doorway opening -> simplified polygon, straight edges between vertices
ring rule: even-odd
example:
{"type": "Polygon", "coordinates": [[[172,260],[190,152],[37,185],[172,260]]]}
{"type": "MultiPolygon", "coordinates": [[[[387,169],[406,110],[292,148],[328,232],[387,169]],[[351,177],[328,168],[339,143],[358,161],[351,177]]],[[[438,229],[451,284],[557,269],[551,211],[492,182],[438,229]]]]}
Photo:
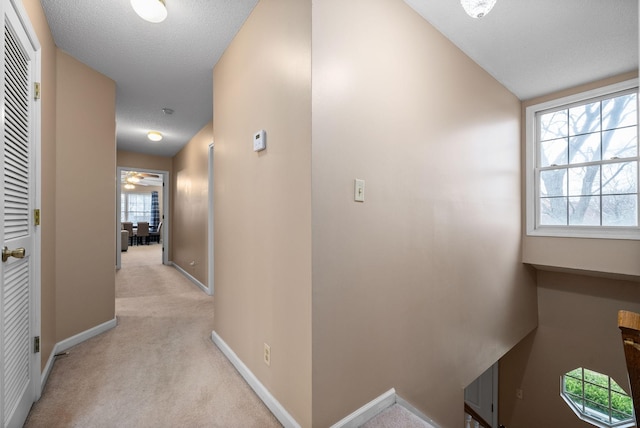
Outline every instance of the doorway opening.
{"type": "Polygon", "coordinates": [[[464,389],[465,413],[472,417],[472,419],[479,422],[481,426],[490,426],[494,428],[498,428],[498,375],[499,371],[498,362],[496,362],[479,377],[464,389]]]}
{"type": "Polygon", "coordinates": [[[164,171],[139,168],[117,167],[116,241],[116,269],[122,269],[122,251],[129,251],[134,252],[140,244],[144,245],[147,253],[157,249],[158,259],[162,264],[168,265],[169,232],[169,171],[164,171]]]}

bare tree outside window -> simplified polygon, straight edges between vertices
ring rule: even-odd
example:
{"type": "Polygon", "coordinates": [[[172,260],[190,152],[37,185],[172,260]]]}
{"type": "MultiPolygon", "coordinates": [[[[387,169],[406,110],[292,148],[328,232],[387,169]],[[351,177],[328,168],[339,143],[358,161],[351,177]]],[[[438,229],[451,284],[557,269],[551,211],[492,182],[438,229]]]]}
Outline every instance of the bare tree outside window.
{"type": "Polygon", "coordinates": [[[538,137],[538,169],[539,221],[540,225],[596,226],[638,226],[638,99],[636,91],[620,94],[561,109],[541,113],[537,115],[538,137]]]}

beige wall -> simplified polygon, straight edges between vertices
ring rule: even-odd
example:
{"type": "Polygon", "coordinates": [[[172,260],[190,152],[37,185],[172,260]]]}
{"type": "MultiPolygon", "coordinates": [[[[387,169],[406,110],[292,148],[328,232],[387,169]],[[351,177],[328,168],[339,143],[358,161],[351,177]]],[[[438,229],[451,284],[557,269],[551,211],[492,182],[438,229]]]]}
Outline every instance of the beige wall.
{"type": "MultiPolygon", "coordinates": [[[[640,241],[636,240],[593,239],[575,238],[557,238],[551,237],[529,236],[525,234],[523,240],[523,262],[538,266],[544,269],[564,269],[568,271],[574,270],[619,275],[640,276],[640,241]]],[[[638,77],[638,71],[622,75],[530,100],[523,103],[522,109],[523,125],[526,108],[532,105],[563,97],[638,77]]],[[[526,128],[522,126],[522,147],[526,146],[525,134],[526,128]]],[[[523,196],[525,191],[523,186],[523,196]]]]}
{"type": "Polygon", "coordinates": [[[56,204],[56,332],[57,341],[63,340],[114,318],[115,286],[115,173],[116,162],[115,129],[115,83],[58,49],[57,58],[57,73],[56,186],[55,190],[56,204]]]}
{"type": "Polygon", "coordinates": [[[122,167],[136,169],[145,169],[172,172],[172,158],[168,157],[158,156],[126,151],[118,150],[117,153],[117,166],[122,167]]]}
{"type": "Polygon", "coordinates": [[[311,426],[311,111],[310,37],[311,33],[311,0],[269,0],[259,2],[214,69],[214,124],[215,158],[214,162],[215,222],[215,330],[294,418],[305,427],[311,426]],[[252,135],[261,128],[267,132],[267,150],[258,153],[252,151],[252,135]],[[271,366],[267,367],[262,360],[264,341],[271,346],[272,358],[271,366]]]}
{"type": "Polygon", "coordinates": [[[620,331],[617,326],[617,314],[619,310],[640,311],[639,283],[568,274],[540,271],[538,275],[538,293],[539,327],[505,356],[500,361],[500,396],[499,405],[500,423],[508,427],[529,428],[553,426],[568,428],[585,428],[593,426],[579,420],[560,397],[560,375],[578,367],[583,367],[610,375],[629,393],[629,386],[620,331]],[[523,400],[518,400],[515,396],[516,389],[523,389],[523,400]]]}
{"type": "Polygon", "coordinates": [[[36,33],[41,46],[41,72],[42,94],[40,103],[41,111],[41,175],[42,179],[41,198],[41,303],[41,364],[43,369],[56,343],[56,312],[55,308],[56,290],[55,286],[56,262],[55,240],[56,236],[56,203],[55,199],[56,177],[56,48],[39,0],[22,0],[36,33]]]}
{"type": "Polygon", "coordinates": [[[174,198],[173,210],[171,218],[173,229],[180,232],[173,235],[171,243],[173,254],[172,261],[206,286],[208,286],[208,159],[209,146],[213,140],[213,122],[208,122],[173,159],[174,179],[172,183],[174,198]]]}
{"type": "Polygon", "coordinates": [[[328,0],[313,3],[313,105],[312,143],[313,247],[313,427],[326,427],[391,388],[444,427],[463,426],[463,389],[536,326],[536,291],[532,272],[521,265],[520,102],[402,1],[328,0]],[[366,179],[366,202],[353,202],[354,178],[366,179]]]}

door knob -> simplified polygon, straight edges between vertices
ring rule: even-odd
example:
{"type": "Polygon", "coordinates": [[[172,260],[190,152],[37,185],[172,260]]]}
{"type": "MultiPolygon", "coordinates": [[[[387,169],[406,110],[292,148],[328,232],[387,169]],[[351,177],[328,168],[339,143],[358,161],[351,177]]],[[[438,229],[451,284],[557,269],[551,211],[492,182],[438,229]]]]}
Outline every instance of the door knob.
{"type": "Polygon", "coordinates": [[[18,248],[14,250],[10,250],[5,246],[2,251],[2,261],[5,262],[7,261],[9,257],[22,258],[26,257],[25,256],[25,249],[23,248],[18,248]]]}

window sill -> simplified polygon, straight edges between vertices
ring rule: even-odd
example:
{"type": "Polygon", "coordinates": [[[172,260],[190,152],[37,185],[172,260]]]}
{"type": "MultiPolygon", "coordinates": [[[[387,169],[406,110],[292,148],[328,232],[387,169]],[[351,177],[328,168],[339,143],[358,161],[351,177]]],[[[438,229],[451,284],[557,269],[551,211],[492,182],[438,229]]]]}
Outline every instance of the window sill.
{"type": "Polygon", "coordinates": [[[640,240],[628,238],[622,239],[587,239],[580,237],[565,237],[542,235],[525,235],[523,241],[523,262],[544,270],[557,270],[597,276],[623,277],[627,279],[640,278],[640,240]]]}
{"type": "Polygon", "coordinates": [[[612,227],[608,228],[604,227],[573,227],[569,228],[565,227],[544,226],[533,230],[527,231],[527,236],[549,237],[568,238],[606,239],[617,240],[640,240],[640,228],[616,228],[612,227]]]}

